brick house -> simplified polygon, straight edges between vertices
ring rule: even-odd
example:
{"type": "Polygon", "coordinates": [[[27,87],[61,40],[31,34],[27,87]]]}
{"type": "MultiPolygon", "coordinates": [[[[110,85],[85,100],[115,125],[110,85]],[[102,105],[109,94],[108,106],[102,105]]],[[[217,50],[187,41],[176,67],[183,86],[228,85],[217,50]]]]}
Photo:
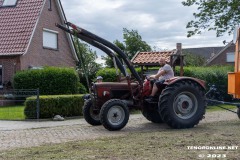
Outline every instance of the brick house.
{"type": "Polygon", "coordinates": [[[229,43],[216,54],[214,55],[209,59],[208,59],[206,64],[207,66],[216,65],[234,65],[235,55],[235,44],[232,42],[229,43]]]}
{"type": "Polygon", "coordinates": [[[186,53],[197,55],[203,57],[204,57],[205,60],[208,60],[209,59],[221,51],[224,47],[225,46],[222,46],[218,47],[206,47],[190,48],[183,48],[183,54],[188,54],[186,53]]]}
{"type": "Polygon", "coordinates": [[[55,26],[55,23],[62,23],[66,20],[60,0],[0,0],[0,88],[2,88],[6,82],[12,82],[12,79],[15,73],[20,70],[24,70],[32,67],[47,66],[76,67],[77,58],[73,43],[71,36],[55,26]]]}
{"type": "Polygon", "coordinates": [[[227,46],[215,47],[208,47],[190,48],[186,48],[182,49],[183,54],[187,54],[188,53],[198,55],[204,57],[206,61],[205,65],[209,66],[214,65],[234,65],[234,59],[235,45],[231,42],[226,45],[227,46]]]}

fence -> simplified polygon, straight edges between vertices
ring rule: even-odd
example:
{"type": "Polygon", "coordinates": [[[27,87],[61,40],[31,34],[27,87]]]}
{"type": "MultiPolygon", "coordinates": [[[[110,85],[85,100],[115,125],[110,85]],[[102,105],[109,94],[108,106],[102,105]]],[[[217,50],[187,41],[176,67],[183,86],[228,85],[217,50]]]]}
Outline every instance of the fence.
{"type": "Polygon", "coordinates": [[[37,116],[35,117],[27,117],[30,118],[39,119],[40,112],[39,103],[39,89],[13,89],[9,90],[0,90],[0,120],[21,120],[25,119],[24,103],[27,97],[34,96],[36,96],[36,105],[36,111],[33,115],[37,116]]]}

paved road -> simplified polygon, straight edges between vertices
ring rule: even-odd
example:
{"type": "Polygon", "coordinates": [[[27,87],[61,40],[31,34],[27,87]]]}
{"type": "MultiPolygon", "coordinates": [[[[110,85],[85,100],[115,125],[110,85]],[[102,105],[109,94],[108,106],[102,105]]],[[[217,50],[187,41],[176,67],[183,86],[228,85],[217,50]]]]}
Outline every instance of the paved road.
{"type": "MultiPolygon", "coordinates": [[[[62,121],[39,121],[41,122],[33,121],[0,121],[0,150],[4,150],[17,148],[22,147],[29,147],[42,145],[47,144],[60,143],[79,140],[92,139],[109,136],[117,136],[122,135],[128,133],[138,132],[159,131],[169,128],[166,124],[154,124],[148,121],[141,115],[137,114],[138,115],[131,115],[129,122],[125,128],[120,131],[112,132],[108,131],[102,126],[97,126],[93,127],[86,123],[84,119],[74,119],[62,121]]],[[[206,118],[200,122],[199,126],[204,123],[208,123],[218,121],[222,121],[238,119],[237,115],[230,112],[220,111],[222,112],[211,112],[206,114],[206,118]]]]}

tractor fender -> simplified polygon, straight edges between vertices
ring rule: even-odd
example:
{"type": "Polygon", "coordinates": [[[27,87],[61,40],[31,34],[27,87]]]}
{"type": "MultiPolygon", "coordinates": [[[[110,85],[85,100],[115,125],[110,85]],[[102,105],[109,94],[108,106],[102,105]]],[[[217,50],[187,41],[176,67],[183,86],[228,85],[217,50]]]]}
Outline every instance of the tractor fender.
{"type": "Polygon", "coordinates": [[[165,80],[164,84],[169,85],[171,85],[177,82],[184,80],[188,80],[198,83],[205,91],[206,89],[206,82],[202,80],[196,78],[190,77],[180,76],[182,77],[174,77],[170,79],[166,80],[165,80]]]}

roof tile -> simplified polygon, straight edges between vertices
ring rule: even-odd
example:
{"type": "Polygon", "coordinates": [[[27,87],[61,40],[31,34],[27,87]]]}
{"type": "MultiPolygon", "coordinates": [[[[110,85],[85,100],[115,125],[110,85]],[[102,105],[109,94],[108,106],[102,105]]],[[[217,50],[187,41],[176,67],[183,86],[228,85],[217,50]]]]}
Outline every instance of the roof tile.
{"type": "Polygon", "coordinates": [[[132,60],[131,60],[133,64],[137,64],[135,65],[142,64],[157,64],[160,58],[164,57],[169,64],[170,60],[170,55],[175,54],[176,49],[171,51],[167,51],[157,52],[138,52],[132,60]]]}
{"type": "Polygon", "coordinates": [[[40,14],[40,13],[44,0],[18,0],[17,5],[14,7],[1,7],[4,0],[0,0],[0,55],[11,55],[22,54],[25,52],[35,25],[40,14]]]}

